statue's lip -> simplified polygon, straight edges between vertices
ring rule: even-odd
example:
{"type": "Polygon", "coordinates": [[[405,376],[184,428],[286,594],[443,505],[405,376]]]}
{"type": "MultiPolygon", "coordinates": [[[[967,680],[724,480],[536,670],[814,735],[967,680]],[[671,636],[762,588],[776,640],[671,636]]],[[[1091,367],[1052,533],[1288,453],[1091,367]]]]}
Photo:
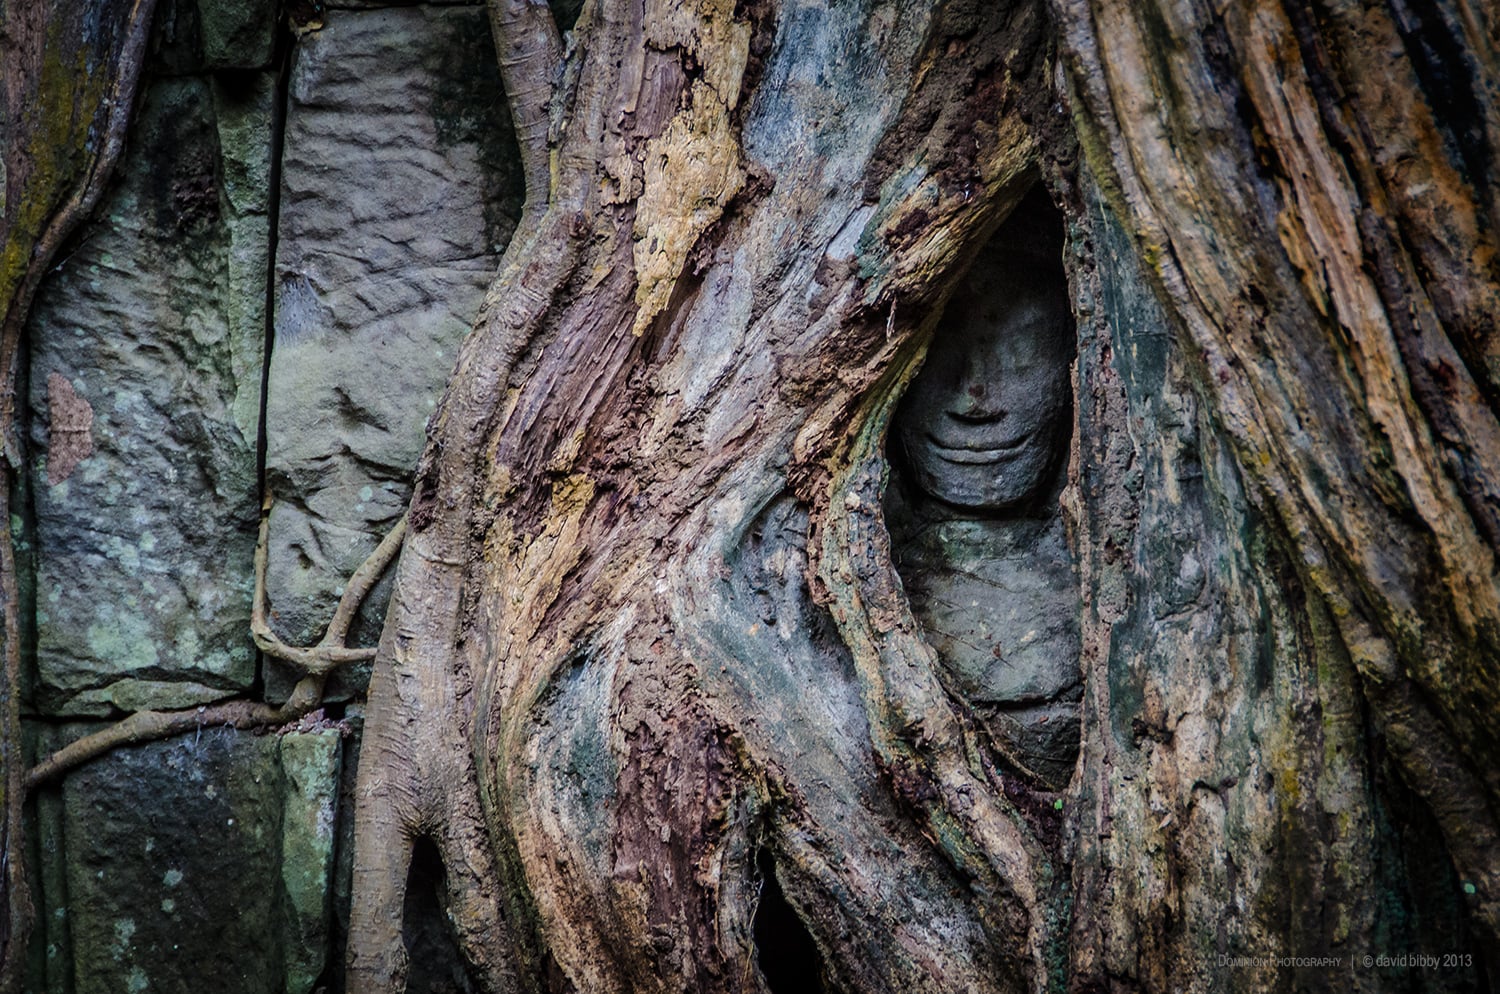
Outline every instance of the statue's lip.
{"type": "Polygon", "coordinates": [[[980,465],[1007,460],[1017,455],[1023,447],[1033,436],[1034,432],[1028,431],[1014,439],[996,444],[979,444],[971,443],[955,445],[948,444],[930,433],[927,438],[939,458],[951,463],[971,465],[980,465]]]}

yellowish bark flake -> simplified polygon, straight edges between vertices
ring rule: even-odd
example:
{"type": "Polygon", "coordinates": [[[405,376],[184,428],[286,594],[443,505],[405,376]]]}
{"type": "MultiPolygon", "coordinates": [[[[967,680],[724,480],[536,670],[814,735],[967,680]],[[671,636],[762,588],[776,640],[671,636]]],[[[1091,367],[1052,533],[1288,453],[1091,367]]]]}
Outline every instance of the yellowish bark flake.
{"type": "Polygon", "coordinates": [[[734,18],[734,0],[647,0],[644,21],[649,45],[663,51],[679,48],[690,54],[702,69],[687,95],[684,107],[645,148],[643,188],[639,192],[634,230],[634,261],[638,282],[636,301],[639,309],[632,332],[638,337],[665,308],[692,249],[704,232],[721,216],[726,203],[741,190],[745,179],[738,138],[730,117],[736,105],[750,50],[751,26],[734,18]]]}
{"type": "Polygon", "coordinates": [[[734,0],[702,0],[696,3],[684,3],[679,0],[648,0],[644,20],[648,43],[660,49],[681,48],[691,53],[703,67],[703,79],[718,95],[728,109],[733,110],[737,103],[743,73],[748,62],[751,33],[750,24],[734,20],[734,0]]]}
{"type": "Polygon", "coordinates": [[[728,109],[708,85],[700,81],[693,88],[688,110],[674,117],[663,133],[649,143],[646,150],[644,189],[637,203],[633,253],[638,282],[636,300],[639,309],[632,331],[639,337],[666,306],[692,248],[705,231],[720,217],[726,204],[742,188],[745,178],[738,139],[731,124],[728,109]]]}

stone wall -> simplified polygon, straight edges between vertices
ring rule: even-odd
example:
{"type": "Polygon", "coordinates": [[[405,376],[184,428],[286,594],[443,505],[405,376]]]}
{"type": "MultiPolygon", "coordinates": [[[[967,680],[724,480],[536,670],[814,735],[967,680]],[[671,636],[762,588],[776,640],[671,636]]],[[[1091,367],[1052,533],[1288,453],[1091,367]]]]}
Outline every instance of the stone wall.
{"type": "MultiPolygon", "coordinates": [[[[254,550],[263,488],[273,491],[268,581],[273,626],[289,644],[317,640],[347,577],[401,513],[426,422],[520,209],[521,184],[484,9],[474,5],[329,5],[314,21],[278,22],[276,0],[164,0],[155,29],[152,67],[120,173],[94,220],[73,240],[39,296],[28,331],[32,469],[23,544],[35,621],[28,654],[28,739],[38,756],[133,710],[189,708],[233,697],[282,701],[292,677],[256,654],[249,632],[254,550]]],[[[326,719],[264,737],[220,728],[106,756],[37,793],[31,816],[38,912],[29,989],[50,994],[198,991],[207,980],[229,992],[341,990],[339,866],[348,864],[347,794],[365,674],[351,671],[335,682],[326,719]]],[[[386,597],[379,589],[363,609],[354,639],[373,645],[386,597]]]]}

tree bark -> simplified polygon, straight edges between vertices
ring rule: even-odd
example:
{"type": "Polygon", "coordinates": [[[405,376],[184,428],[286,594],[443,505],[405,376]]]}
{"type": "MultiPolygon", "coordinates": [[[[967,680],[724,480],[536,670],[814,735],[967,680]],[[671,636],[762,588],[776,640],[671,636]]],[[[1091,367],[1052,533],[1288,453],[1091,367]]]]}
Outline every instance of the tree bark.
{"type": "MultiPolygon", "coordinates": [[[[439,853],[447,915],[477,989],[489,991],[1172,991],[1483,989],[1497,939],[1497,509],[1495,167],[1496,24],[1467,2],[1211,6],[1102,0],[803,3],[792,0],[596,0],[564,39],[540,3],[491,0],[491,18],[527,177],[527,207],[429,429],[374,674],[359,777],[348,983],[361,993],[405,990],[404,896],[419,845],[439,853]],[[1080,588],[1081,749],[1069,786],[1058,793],[1013,763],[939,655],[899,567],[886,429],[929,348],[944,347],[943,310],[986,244],[1035,253],[1026,231],[1001,226],[1038,182],[1062,212],[1069,297],[1077,324],[1071,449],[1059,503],[1080,588]],[[1360,968],[1360,957],[1404,952],[1478,956],[1480,967],[1413,979],[1360,968]]],[[[1,432],[14,470],[15,354],[35,281],[106,177],[133,91],[150,3],[101,3],[44,14],[26,4],[4,6],[5,190],[1,432]],[[96,71],[58,76],[92,37],[96,71]]],[[[6,522],[0,522],[0,575],[5,581],[3,956],[10,971],[24,939],[17,751],[18,609],[6,522]]]]}
{"type": "Polygon", "coordinates": [[[772,890],[817,948],[811,983],[828,990],[1263,989],[1285,981],[1275,957],[1340,956],[1345,970],[1300,969],[1302,987],[1381,989],[1387,980],[1348,967],[1383,943],[1492,944],[1494,648],[1490,480],[1495,462],[1483,317],[1494,314],[1486,130],[1493,86],[1432,93],[1485,66],[1483,15],[1456,5],[1398,31],[1403,12],[1237,12],[1100,3],[862,6],[704,3],[600,3],[584,10],[553,96],[548,203],[511,247],[431,429],[374,686],[359,818],[353,972],[360,990],[402,990],[401,900],[413,839],[430,836],[443,855],[456,933],[488,990],[775,990],[756,915],[772,890]],[[965,266],[1041,172],[1068,215],[1070,280],[1079,324],[1074,452],[1065,496],[1083,588],[1084,749],[1067,795],[1048,795],[1005,766],[945,677],[894,567],[884,509],[886,425],[965,266]],[[1052,38],[1061,37],[1068,86],[1057,90],[1052,38]],[[1225,972],[1223,956],[1263,957],[1270,964],[1225,972]],[[1434,124],[1438,103],[1472,117],[1434,124]]]}
{"type": "Polygon", "coordinates": [[[844,721],[816,732],[816,716],[748,732],[757,687],[734,676],[777,661],[752,657],[726,563],[767,508],[786,501],[810,532],[807,574],[856,568],[842,537],[852,471],[866,479],[883,420],[954,275],[1034,178],[1038,150],[1022,115],[1048,102],[1041,10],[857,8],[836,13],[706,3],[586,8],[554,104],[553,182],[545,214],[513,244],[431,429],[374,684],[359,816],[350,974],[364,990],[402,990],[399,910],[412,838],[429,835],[443,854],[460,939],[487,938],[475,960],[490,985],[543,986],[545,971],[585,990],[759,989],[751,938],[758,850],[773,854],[779,884],[822,941],[828,974],[849,989],[914,989],[934,972],[979,989],[1019,987],[1050,947],[1051,856],[991,777],[963,761],[963,727],[929,672],[887,697],[889,651],[868,642],[825,680],[844,721]],[[796,64],[802,51],[840,52],[841,69],[815,85],[796,64]],[[840,862],[842,819],[879,860],[840,862]],[[808,736],[806,756],[787,751],[786,734],[808,736]],[[514,949],[492,941],[501,920],[514,949]]]}
{"type": "Polygon", "coordinates": [[[1305,590],[1315,637],[1351,659],[1356,697],[1370,708],[1370,733],[1434,816],[1464,883],[1469,908],[1491,948],[1500,923],[1496,751],[1500,728],[1495,561],[1500,433],[1495,417],[1496,209],[1492,186],[1497,122],[1494,12],[1469,3],[1262,5],[1215,12],[1197,4],[1060,3],[1059,15],[1082,144],[1169,308],[1195,381],[1249,483],[1251,500],[1276,526],[1297,573],[1282,588],[1305,590]]]}

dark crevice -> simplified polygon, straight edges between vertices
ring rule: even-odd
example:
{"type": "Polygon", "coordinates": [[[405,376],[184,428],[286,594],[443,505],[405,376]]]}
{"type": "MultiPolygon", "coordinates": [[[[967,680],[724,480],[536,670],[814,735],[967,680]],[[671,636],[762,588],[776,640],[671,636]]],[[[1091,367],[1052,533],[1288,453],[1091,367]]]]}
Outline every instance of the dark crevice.
{"type": "MultiPolygon", "coordinates": [[[[1496,984],[1496,951],[1476,930],[1471,906],[1465,895],[1465,884],[1444,841],[1442,829],[1430,805],[1422,797],[1384,741],[1372,736],[1366,743],[1366,758],[1376,794],[1373,815],[1376,849],[1370,890],[1382,911],[1375,931],[1394,948],[1443,950],[1443,956],[1457,957],[1462,966],[1449,970],[1440,988],[1434,988],[1414,977],[1407,980],[1408,987],[1390,986],[1391,991],[1440,989],[1457,994],[1483,994],[1500,989],[1496,984]]],[[[1366,722],[1371,720],[1368,702],[1362,702],[1366,722]]]]}
{"type": "Polygon", "coordinates": [[[757,868],[761,878],[760,896],[753,920],[753,936],[756,949],[756,961],[768,989],[774,994],[826,994],[825,971],[822,956],[804,922],[787,900],[776,876],[774,858],[768,850],[761,849],[757,858],[757,868]]]}
{"type": "Polygon", "coordinates": [[[575,26],[584,4],[584,0],[550,0],[549,4],[559,32],[571,31],[575,26]]]}
{"type": "Polygon", "coordinates": [[[1456,165],[1484,201],[1489,201],[1490,151],[1484,113],[1474,83],[1479,71],[1465,51],[1463,40],[1438,5],[1428,0],[1390,0],[1389,6],[1397,29],[1437,124],[1447,139],[1456,165]]]}
{"type": "Polygon", "coordinates": [[[34,708],[34,698],[39,675],[37,649],[37,519],[31,472],[32,405],[25,400],[31,397],[31,337],[27,328],[20,336],[15,373],[14,435],[23,458],[22,466],[12,470],[9,498],[11,535],[14,551],[15,581],[18,603],[17,631],[19,636],[20,665],[18,695],[23,716],[28,717],[34,708]]]}
{"type": "Polygon", "coordinates": [[[321,985],[324,994],[347,994],[347,958],[352,892],[353,838],[353,813],[356,806],[356,785],[358,777],[360,752],[358,745],[363,728],[363,719],[358,710],[351,716],[342,702],[332,706],[325,705],[325,715],[332,721],[343,722],[350,733],[341,749],[334,824],[330,885],[333,896],[325,968],[312,990],[316,993],[321,985]]]}
{"type": "Polygon", "coordinates": [[[449,925],[445,897],[445,872],[440,853],[432,840],[421,838],[415,842],[412,853],[402,917],[403,938],[409,963],[406,994],[471,994],[482,989],[471,975],[449,925]]]}
{"type": "Polygon", "coordinates": [[[342,992],[344,988],[341,965],[334,957],[330,956],[326,962],[322,971],[314,981],[311,990],[317,994],[328,994],[335,991],[342,992]]]}
{"type": "MultiPolygon", "coordinates": [[[[274,62],[277,74],[272,112],[270,161],[267,197],[267,264],[264,294],[264,323],[263,356],[260,385],[256,448],[258,499],[263,501],[267,488],[267,461],[268,447],[267,408],[271,362],[275,333],[276,271],[278,250],[282,163],[294,38],[283,25],[276,35],[274,62]]],[[[264,654],[257,650],[255,677],[251,692],[254,699],[263,699],[266,685],[266,660],[264,654]]]]}

